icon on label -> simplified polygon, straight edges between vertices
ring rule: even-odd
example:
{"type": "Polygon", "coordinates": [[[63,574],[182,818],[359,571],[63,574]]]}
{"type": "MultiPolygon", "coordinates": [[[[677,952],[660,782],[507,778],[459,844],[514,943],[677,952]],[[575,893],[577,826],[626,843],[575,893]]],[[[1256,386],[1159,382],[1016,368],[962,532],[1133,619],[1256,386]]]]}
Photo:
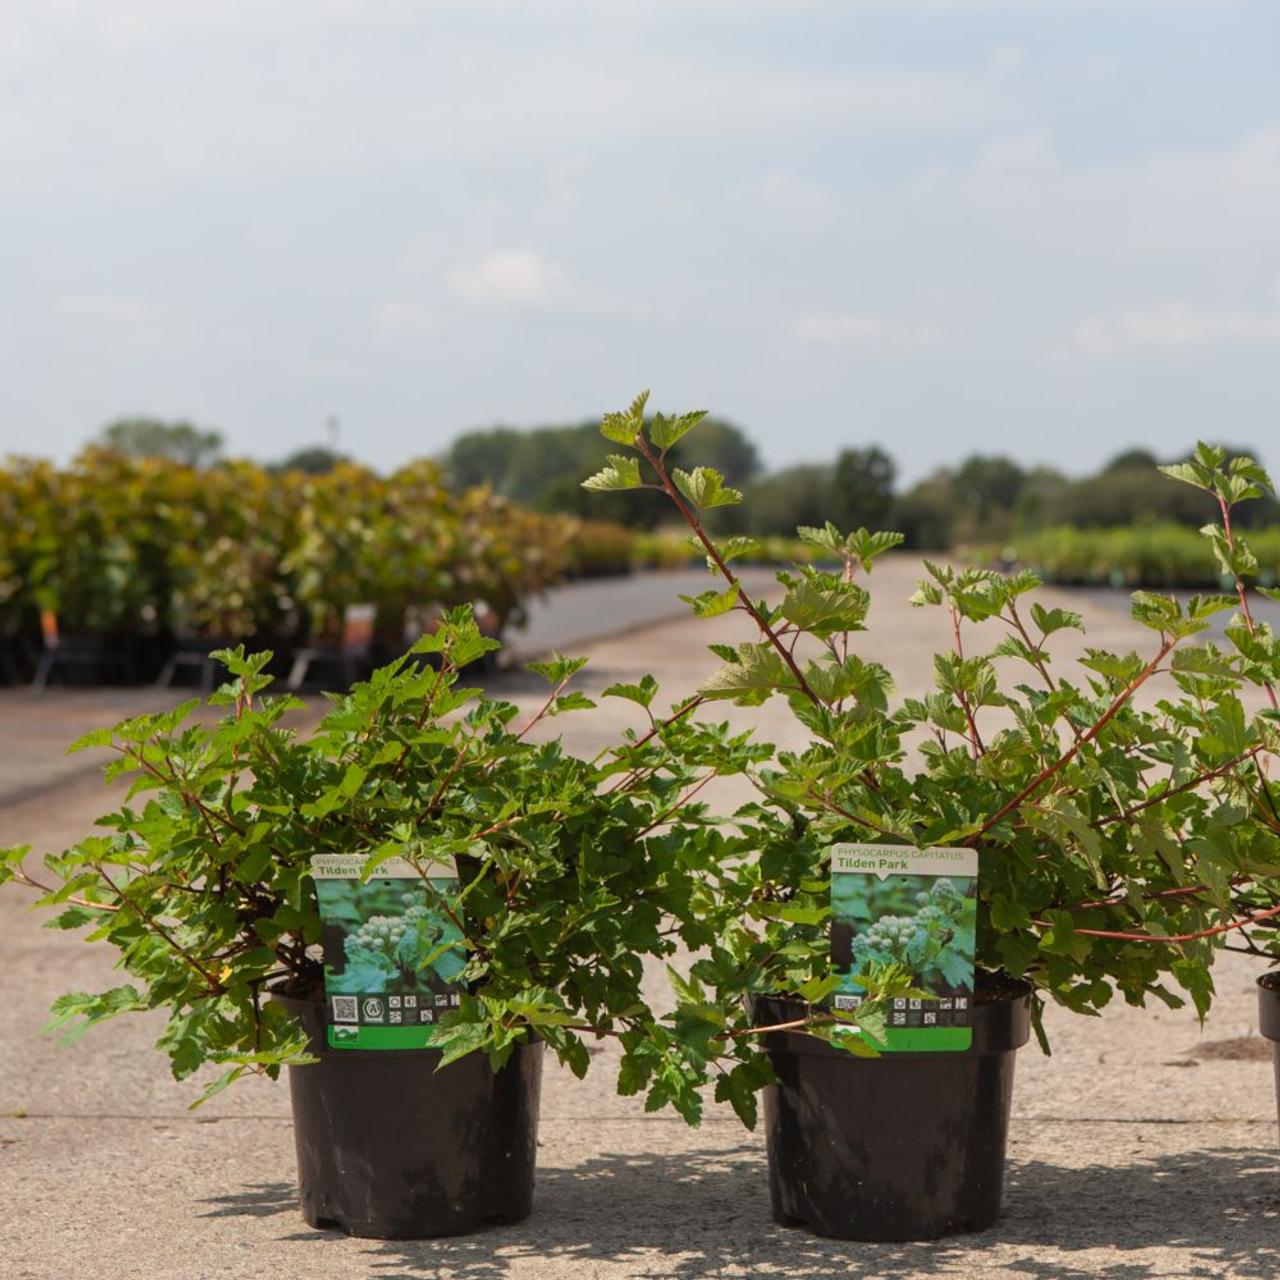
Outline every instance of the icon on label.
{"type": "Polygon", "coordinates": [[[403,1020],[403,1014],[401,1010],[395,1009],[390,1011],[389,1016],[389,1022],[392,1024],[400,1024],[403,1020]]]}
{"type": "Polygon", "coordinates": [[[434,1010],[424,1008],[419,1010],[419,1019],[420,1023],[434,1023],[434,1010]]]}
{"type": "Polygon", "coordinates": [[[397,995],[391,995],[388,999],[388,1004],[391,1009],[395,1009],[401,1007],[401,997],[397,995]]]}
{"type": "Polygon", "coordinates": [[[407,995],[403,997],[404,1007],[411,1009],[417,1007],[417,995],[407,995]]]}
{"type": "Polygon", "coordinates": [[[357,1026],[349,1025],[337,1025],[332,1028],[334,1041],[354,1041],[358,1040],[359,1034],[359,1030],[357,1026]]]}
{"type": "Polygon", "coordinates": [[[382,1021],[384,1017],[384,1008],[382,1000],[377,997],[364,998],[362,1007],[364,1019],[368,1021],[382,1021]]]}

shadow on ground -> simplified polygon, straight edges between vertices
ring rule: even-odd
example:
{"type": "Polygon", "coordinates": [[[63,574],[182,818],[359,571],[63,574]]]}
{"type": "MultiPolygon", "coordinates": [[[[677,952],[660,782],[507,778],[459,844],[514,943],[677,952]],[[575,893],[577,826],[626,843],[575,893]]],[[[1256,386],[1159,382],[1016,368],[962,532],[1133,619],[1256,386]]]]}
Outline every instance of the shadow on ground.
{"type": "MultiPolygon", "coordinates": [[[[929,1243],[867,1244],[822,1239],[772,1223],[762,1162],[754,1147],[732,1146],[691,1155],[621,1155],[594,1158],[571,1168],[540,1169],[534,1214],[528,1221],[468,1237],[418,1242],[366,1242],[370,1276],[393,1280],[505,1280],[536,1259],[550,1275],[571,1264],[626,1264],[635,1280],[696,1280],[730,1269],[751,1275],[907,1277],[982,1274],[992,1267],[1039,1280],[1144,1280],[1171,1275],[1167,1263],[1143,1251],[1178,1249],[1179,1275],[1269,1280],[1280,1273],[1280,1168],[1269,1152],[1210,1150],[1142,1160],[1125,1151],[1122,1168],[1098,1164],[1073,1169],[1036,1161],[1011,1163],[1003,1220],[991,1231],[929,1243]],[[1074,1265],[1071,1253],[1094,1252],[1074,1265]]],[[[297,1214],[293,1187],[273,1184],[217,1199],[209,1216],[297,1214]]],[[[323,1250],[331,1235],[305,1230],[284,1237],[323,1250]]]]}

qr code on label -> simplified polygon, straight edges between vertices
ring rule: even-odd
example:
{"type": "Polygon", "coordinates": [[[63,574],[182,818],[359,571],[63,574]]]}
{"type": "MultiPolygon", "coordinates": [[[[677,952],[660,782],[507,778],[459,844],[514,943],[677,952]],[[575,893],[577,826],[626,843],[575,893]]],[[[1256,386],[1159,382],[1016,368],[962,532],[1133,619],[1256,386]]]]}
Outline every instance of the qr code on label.
{"type": "Polygon", "coordinates": [[[332,1000],[333,1020],[337,1022],[358,1022],[359,1018],[358,1005],[358,998],[354,996],[333,996],[332,1000]]]}

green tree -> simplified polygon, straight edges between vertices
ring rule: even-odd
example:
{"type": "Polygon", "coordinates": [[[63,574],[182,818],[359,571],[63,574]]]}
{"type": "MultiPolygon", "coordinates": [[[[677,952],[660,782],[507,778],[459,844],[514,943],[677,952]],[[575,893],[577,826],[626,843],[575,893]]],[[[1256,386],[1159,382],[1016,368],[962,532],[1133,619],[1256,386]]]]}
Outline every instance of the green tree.
{"type": "Polygon", "coordinates": [[[312,445],[296,450],[281,461],[272,465],[270,469],[276,473],[299,472],[312,475],[321,475],[331,473],[340,463],[351,461],[348,457],[324,445],[312,445]]]}
{"type": "MultiPolygon", "coordinates": [[[[451,484],[459,489],[485,484],[503,496],[545,512],[612,519],[649,527],[656,517],[650,502],[611,503],[581,489],[581,481],[603,467],[609,451],[593,421],[563,426],[547,426],[524,430],[503,426],[467,431],[455,439],[442,460],[451,484]]],[[[703,454],[736,483],[744,483],[759,473],[760,461],[754,446],[739,428],[720,419],[703,422],[707,447],[703,454]]],[[[683,446],[677,442],[670,454],[674,465],[687,465],[683,446]]]]}
{"type": "Polygon", "coordinates": [[[1150,450],[1140,447],[1135,447],[1123,451],[1112,458],[1102,468],[1100,474],[1104,475],[1128,471],[1154,471],[1158,464],[1158,459],[1150,450]]]}
{"type": "Polygon", "coordinates": [[[965,459],[954,472],[953,489],[957,504],[976,514],[994,511],[1009,512],[1014,508],[1026,481],[1026,474],[1022,467],[1008,457],[998,455],[990,456],[974,454],[965,459]]]}
{"type": "Polygon", "coordinates": [[[799,464],[768,475],[749,487],[751,502],[749,509],[748,526],[751,532],[762,535],[795,536],[797,527],[823,524],[833,504],[833,468],[827,464],[799,464]]]}
{"type": "Polygon", "coordinates": [[[169,421],[142,416],[117,419],[101,429],[97,442],[115,452],[128,457],[159,457],[197,468],[214,461],[222,451],[224,443],[223,435],[216,430],[201,428],[190,422],[181,420],[169,421]]]}
{"type": "Polygon", "coordinates": [[[836,459],[832,477],[832,488],[829,518],[842,527],[880,528],[886,524],[893,506],[896,466],[891,456],[879,447],[873,446],[843,450],[836,459]]]}
{"type": "Polygon", "coordinates": [[[953,477],[947,469],[940,469],[919,482],[896,499],[890,521],[891,527],[904,535],[904,545],[910,550],[941,550],[950,548],[960,514],[953,493],[953,477]]]}

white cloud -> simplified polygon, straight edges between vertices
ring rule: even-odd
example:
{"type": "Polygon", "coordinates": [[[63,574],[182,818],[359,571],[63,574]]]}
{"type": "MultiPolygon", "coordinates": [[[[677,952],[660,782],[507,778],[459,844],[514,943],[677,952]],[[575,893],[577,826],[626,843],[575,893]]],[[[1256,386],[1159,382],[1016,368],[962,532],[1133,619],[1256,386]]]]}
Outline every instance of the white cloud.
{"type": "Polygon", "coordinates": [[[91,292],[62,293],[52,300],[51,311],[76,343],[89,344],[110,358],[123,358],[128,362],[145,360],[163,349],[171,350],[181,345],[183,330],[181,319],[173,307],[130,296],[91,292]]]}
{"type": "Polygon", "coordinates": [[[836,312],[811,312],[801,318],[794,331],[801,341],[810,344],[896,352],[919,351],[938,345],[941,336],[935,325],[920,321],[906,321],[870,313],[836,312]]]}
{"type": "Polygon", "coordinates": [[[999,71],[1014,71],[1019,69],[1025,64],[1025,49],[1019,44],[1010,42],[995,45],[988,50],[987,59],[990,66],[999,71]]]}
{"type": "Polygon", "coordinates": [[[99,293],[77,293],[60,295],[54,300],[53,309],[58,316],[74,322],[120,330],[136,330],[156,326],[163,318],[163,308],[139,299],[99,293]]]}
{"type": "Polygon", "coordinates": [[[1018,178],[1046,173],[1055,166],[1052,148],[1047,134],[1042,131],[1034,131],[1010,137],[992,140],[983,147],[979,157],[979,169],[985,176],[1018,178]]]}
{"type": "Polygon", "coordinates": [[[492,250],[473,262],[456,266],[446,274],[447,284],[453,296],[469,306],[492,311],[562,313],[635,320],[648,314],[646,306],[610,294],[578,279],[566,267],[532,249],[505,248],[492,250]]]}
{"type": "Polygon", "coordinates": [[[436,334],[444,328],[444,321],[437,312],[417,302],[407,300],[389,299],[380,303],[375,310],[374,321],[376,327],[383,333],[414,337],[423,337],[436,334]]]}
{"type": "Polygon", "coordinates": [[[504,249],[490,252],[472,265],[456,267],[449,273],[448,283],[455,296],[476,306],[534,308],[559,308],[568,301],[573,291],[566,271],[539,253],[525,249],[504,249]]]}
{"type": "Polygon", "coordinates": [[[1074,351],[1090,357],[1107,359],[1151,352],[1200,350],[1214,348],[1280,345],[1280,311],[1259,311],[1199,307],[1183,302],[1166,304],[1130,310],[1119,314],[1087,317],[1079,321],[1071,330],[1070,345],[1074,351]]]}

